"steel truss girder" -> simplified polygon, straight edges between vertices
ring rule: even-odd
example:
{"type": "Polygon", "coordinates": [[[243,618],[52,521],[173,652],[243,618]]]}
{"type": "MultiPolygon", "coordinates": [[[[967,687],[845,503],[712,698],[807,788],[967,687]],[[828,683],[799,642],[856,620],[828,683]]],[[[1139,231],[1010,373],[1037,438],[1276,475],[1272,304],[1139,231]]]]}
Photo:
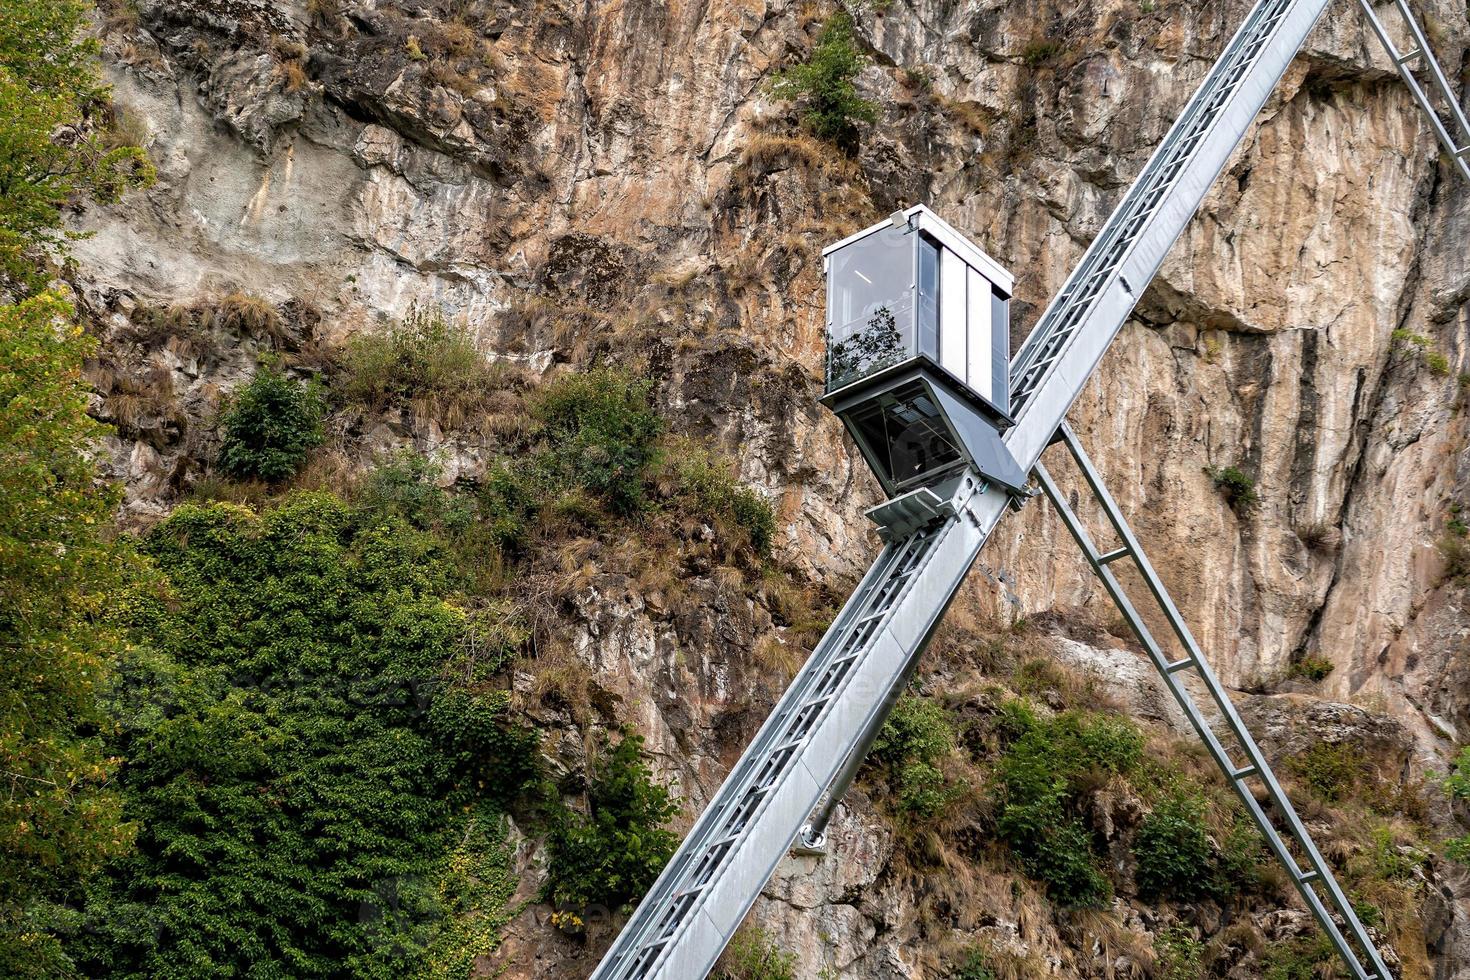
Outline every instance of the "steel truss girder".
{"type": "Polygon", "coordinates": [[[1373,0],[1359,0],[1369,22],[1429,123],[1437,139],[1460,174],[1470,180],[1470,122],[1455,95],[1443,70],[1435,56],[1425,32],[1413,14],[1406,0],[1392,0],[1392,4],[1399,13],[1414,47],[1409,52],[1400,52],[1391,39],[1388,30],[1375,11],[1373,0]],[[1432,98],[1411,68],[1416,59],[1421,60],[1429,76],[1429,86],[1436,91],[1452,121],[1447,125],[1436,110],[1432,98]]]}
{"type": "Polygon", "coordinates": [[[888,543],[597,968],[592,980],[692,980],[705,977],[829,787],[840,785],[849,762],[881,724],[909,678],[919,656],[978,553],[1011,500],[1007,493],[983,486],[978,473],[963,475],[948,504],[949,516],[888,543]]]}
{"type": "Polygon", "coordinates": [[[1101,552],[1044,466],[1038,462],[1032,473],[1148,655],[1156,670],[1283,866],[1319,924],[1357,980],[1392,980],[1376,947],[1221,684],[1107,488],[1069,426],[1064,422],[1058,433],[1096,503],[1100,506],[1122,545],[1113,551],[1101,552]],[[1131,559],[1186,654],[1180,660],[1171,660],[1138,612],[1111,567],[1115,560],[1131,559]],[[1183,683],[1183,675],[1191,673],[1201,681],[1243,759],[1237,763],[1183,683]],[[1307,859],[1305,871],[1248,784],[1257,779],[1290,839],[1307,859]],[[1345,924],[1351,942],[1338,924],[1345,924]]]}

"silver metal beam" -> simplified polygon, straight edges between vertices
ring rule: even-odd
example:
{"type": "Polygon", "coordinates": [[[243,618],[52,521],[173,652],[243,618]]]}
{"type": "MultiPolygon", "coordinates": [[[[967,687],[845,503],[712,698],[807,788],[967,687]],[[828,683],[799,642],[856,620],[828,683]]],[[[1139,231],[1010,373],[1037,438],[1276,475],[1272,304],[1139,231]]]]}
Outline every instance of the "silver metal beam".
{"type": "Polygon", "coordinates": [[[740,923],[855,746],[882,723],[892,693],[907,676],[978,553],[1008,504],[1008,494],[982,486],[977,474],[963,476],[950,502],[950,516],[889,543],[641,904],[592,976],[596,980],[640,978],[691,980],[705,976],[740,923]]]}
{"type": "Polygon", "coordinates": [[[1012,413],[1018,424],[1006,433],[1006,444],[1024,471],[1030,471],[1160,266],[1169,249],[1183,231],[1330,0],[1262,0],[1255,5],[1206,78],[1027,339],[1011,365],[1012,413]]]}
{"type": "Polygon", "coordinates": [[[1032,472],[1183,711],[1297,889],[1356,980],[1390,980],[1391,976],[1377,949],[1216,675],[1097,471],[1068,425],[1064,423],[1059,432],[1088,489],[1107,517],[1122,545],[1115,552],[1101,553],[1044,466],[1038,462],[1032,472]],[[1134,606],[1109,565],[1120,557],[1131,558],[1184,650],[1184,658],[1172,662],[1134,606]],[[1200,679],[1244,762],[1238,764],[1185,687],[1182,675],[1191,672],[1200,679]],[[1260,782],[1289,839],[1305,857],[1307,866],[1304,870],[1249,786],[1251,779],[1260,782]],[[1344,934],[1339,922],[1345,926],[1351,941],[1344,934]]]}
{"type": "Polygon", "coordinates": [[[1405,0],[1393,0],[1393,5],[1399,13],[1414,46],[1410,51],[1401,53],[1393,42],[1386,27],[1375,11],[1373,0],[1359,0],[1373,30],[1380,40],[1430,125],[1437,139],[1450,158],[1451,163],[1466,179],[1470,179],[1470,122],[1433,52],[1427,36],[1405,0]],[[1432,99],[1412,70],[1414,60],[1421,61],[1429,77],[1430,85],[1437,93],[1452,121],[1447,125],[1436,110],[1432,99]]]}

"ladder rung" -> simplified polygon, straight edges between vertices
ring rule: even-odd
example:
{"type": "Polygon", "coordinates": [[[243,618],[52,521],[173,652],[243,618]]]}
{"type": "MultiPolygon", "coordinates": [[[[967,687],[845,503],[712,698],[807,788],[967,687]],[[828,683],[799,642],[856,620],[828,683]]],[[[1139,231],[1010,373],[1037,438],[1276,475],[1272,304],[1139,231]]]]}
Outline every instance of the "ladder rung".
{"type": "Polygon", "coordinates": [[[1167,673],[1172,674],[1185,669],[1195,666],[1195,661],[1190,657],[1186,657],[1182,659],[1169,664],[1165,668],[1167,673]]]}
{"type": "Polygon", "coordinates": [[[1249,764],[1234,770],[1231,774],[1231,779],[1237,781],[1244,779],[1256,774],[1258,770],[1254,764],[1249,764]]]}
{"type": "Polygon", "coordinates": [[[1417,48],[1406,54],[1399,56],[1394,59],[1397,65],[1404,65],[1415,58],[1420,56],[1424,52],[1417,48]]]}
{"type": "Polygon", "coordinates": [[[1100,565],[1107,565],[1122,558],[1129,556],[1132,553],[1128,547],[1124,546],[1100,556],[1096,559],[1100,565]]]}
{"type": "Polygon", "coordinates": [[[1314,870],[1298,874],[1297,881],[1303,884],[1307,884],[1320,878],[1320,874],[1314,870]]]}
{"type": "Polygon", "coordinates": [[[1455,151],[1454,156],[1458,158],[1470,156],[1470,143],[1467,143],[1465,146],[1461,147],[1455,151]]]}

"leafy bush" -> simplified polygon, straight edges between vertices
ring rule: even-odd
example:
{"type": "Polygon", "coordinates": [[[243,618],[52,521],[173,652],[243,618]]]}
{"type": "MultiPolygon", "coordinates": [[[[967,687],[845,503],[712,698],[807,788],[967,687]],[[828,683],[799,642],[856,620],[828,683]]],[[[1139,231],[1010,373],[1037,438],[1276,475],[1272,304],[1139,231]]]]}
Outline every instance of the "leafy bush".
{"type": "Polygon", "coordinates": [[[581,487],[603,499],[615,513],[629,516],[645,508],[648,468],[656,461],[663,421],[651,405],[652,382],[638,380],[621,371],[601,367],[585,373],[563,375],[544,386],[533,402],[532,411],[547,445],[542,464],[561,487],[581,487]]]}
{"type": "Polygon", "coordinates": [[[963,791],[963,787],[951,785],[939,768],[939,764],[954,748],[954,730],[947,714],[942,707],[930,699],[906,695],[898,701],[874,743],[873,756],[887,771],[891,785],[896,789],[899,805],[904,812],[918,818],[930,818],[938,815],[963,791]]]}
{"type": "Polygon", "coordinates": [[[562,807],[546,840],[547,879],[543,896],[556,906],[579,913],[595,905],[616,911],[634,903],[649,888],[675,850],[679,837],[661,826],[679,811],[665,787],[656,783],[642,753],[642,736],[625,733],[616,746],[605,747],[595,762],[585,789],[586,813],[562,807]]]}
{"type": "Polygon", "coordinates": [[[1264,954],[1264,980],[1316,980],[1323,975],[1322,969],[1337,964],[1337,955],[1329,940],[1324,935],[1300,936],[1287,941],[1269,943],[1264,954]]]}
{"type": "Polygon", "coordinates": [[[411,451],[406,451],[374,469],[367,479],[361,494],[364,505],[381,514],[401,517],[420,530],[435,530],[452,535],[464,533],[476,518],[472,501],[438,486],[437,480],[443,469],[434,461],[411,451]]]}
{"type": "Polygon", "coordinates": [[[1158,980],[1195,980],[1204,975],[1203,966],[1204,945],[1194,937],[1191,931],[1182,925],[1176,925],[1161,931],[1154,944],[1158,957],[1158,980]]]}
{"type": "Polygon", "coordinates": [[[94,737],[101,718],[96,702],[97,688],[105,683],[120,640],[107,615],[134,567],[130,550],[108,532],[119,496],[97,480],[94,443],[106,430],[87,415],[88,394],[80,368],[94,346],[80,328],[60,325],[73,311],[58,296],[46,293],[11,306],[0,305],[0,621],[0,765],[6,789],[0,817],[0,977],[61,974],[59,946],[44,929],[58,911],[57,900],[129,846],[133,828],[123,820],[122,801],[108,783],[116,763],[94,737]]]}
{"type": "Polygon", "coordinates": [[[1366,760],[1360,751],[1348,744],[1335,744],[1318,741],[1305,752],[1291,757],[1287,763],[1289,770],[1302,779],[1316,796],[1326,802],[1335,803],[1358,796],[1365,776],[1366,760]]]}
{"type": "Polygon", "coordinates": [[[1111,893],[1111,884],[1099,868],[1093,840],[1080,812],[1081,796],[1087,783],[1113,775],[1126,775],[1135,769],[1142,754],[1143,738],[1136,728],[1125,720],[1072,711],[1047,719],[1040,718],[1024,704],[1010,704],[1004,710],[1000,729],[1014,740],[1003,752],[997,770],[996,802],[998,807],[997,833],[1021,859],[1028,873],[1046,883],[1052,898],[1067,906],[1101,905],[1111,893]]]}
{"type": "Polygon", "coordinates": [[[961,954],[960,960],[945,973],[946,980],[999,980],[989,963],[989,957],[982,947],[970,947],[961,954]]]}
{"type": "Polygon", "coordinates": [[[489,397],[508,384],[506,369],[488,362],[467,325],[448,321],[440,310],[427,310],[414,307],[403,320],[382,333],[360,334],[347,343],[344,358],[345,376],[341,384],[342,395],[348,402],[379,410],[395,404],[409,403],[417,414],[434,419],[450,429],[465,426],[486,409],[489,397]]]}
{"type": "Polygon", "coordinates": [[[691,446],[682,446],[675,465],[680,492],[691,498],[696,509],[717,523],[736,529],[744,538],[753,552],[762,558],[769,555],[776,529],[775,514],[769,502],[756,490],[740,485],[731,475],[728,467],[717,464],[710,455],[691,446]]]}
{"type": "Polygon", "coordinates": [[[1206,803],[1202,797],[1177,793],[1161,800],[1141,823],[1133,845],[1138,864],[1137,881],[1141,892],[1146,896],[1166,896],[1190,899],[1199,897],[1211,890],[1210,869],[1213,862],[1213,848],[1204,826],[1206,803]]]}
{"type": "Polygon", "coordinates": [[[871,123],[877,119],[876,104],[858,95],[853,80],[867,64],[867,57],[857,44],[850,16],[840,11],[828,20],[818,37],[810,58],[806,63],[790,67],[774,76],[771,94],[782,100],[799,99],[806,105],[803,120],[816,138],[833,142],[846,152],[854,152],[858,143],[857,122],[871,123]]]}
{"type": "Polygon", "coordinates": [[[1335,669],[1335,665],[1328,659],[1318,656],[1305,656],[1293,664],[1289,672],[1291,676],[1300,677],[1311,681],[1318,682],[1326,678],[1335,669]]]}
{"type": "Polygon", "coordinates": [[[797,980],[795,953],[782,951],[764,931],[757,927],[745,927],[730,942],[720,963],[720,969],[715,980],[797,980]]]}
{"type": "Polygon", "coordinates": [[[1206,467],[1205,472],[1213,481],[1217,489],[1223,493],[1231,507],[1238,512],[1243,512],[1259,501],[1255,480],[1251,476],[1235,466],[1227,466],[1222,468],[1206,467]]]}
{"type": "Polygon", "coordinates": [[[472,927],[457,919],[452,851],[465,839],[467,814],[490,814],[511,800],[536,771],[537,736],[512,720],[505,694],[444,683],[446,659],[463,645],[469,617],[449,601],[456,579],[438,543],[397,517],[360,514],[329,494],[301,494],[262,516],[232,504],[180,507],[145,539],[146,550],[168,582],[166,594],[133,596],[126,608],[139,647],[126,658],[107,705],[116,725],[107,749],[127,759],[116,782],[141,829],[136,852],[94,883],[86,914],[98,926],[74,939],[74,954],[88,974],[124,977],[196,976],[399,977],[415,971],[448,930],[472,927]]]}
{"type": "Polygon", "coordinates": [[[251,380],[235,393],[221,421],[222,441],[219,458],[221,468],[232,476],[278,482],[294,475],[304,461],[309,450],[321,442],[324,406],[319,390],[313,385],[303,385],[289,379],[272,367],[260,368],[251,380]]]}

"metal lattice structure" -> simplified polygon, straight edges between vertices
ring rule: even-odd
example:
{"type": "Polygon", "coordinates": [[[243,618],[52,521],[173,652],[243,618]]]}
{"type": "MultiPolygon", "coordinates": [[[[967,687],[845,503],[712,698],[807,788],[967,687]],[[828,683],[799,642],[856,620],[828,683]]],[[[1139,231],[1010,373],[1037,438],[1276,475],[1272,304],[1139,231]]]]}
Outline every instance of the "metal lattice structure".
{"type": "MultiPolygon", "coordinates": [[[[1107,490],[1064,419],[1176,239],[1182,233],[1330,0],[1259,0],[1011,363],[1008,377],[1014,425],[1003,434],[1006,470],[1031,474],[1053,504],[1179,704],[1357,980],[1392,980],[1388,969],[1220,684],[1107,490]],[[1122,544],[1101,553],[1040,461],[1043,450],[1061,440],[1122,544]],[[1108,566],[1131,559],[1184,652],[1177,660],[1165,654],[1108,566]],[[1188,677],[1204,690],[1227,731],[1218,735],[1189,692],[1188,677]],[[1252,782],[1264,788],[1265,804],[1257,801],[1252,782]]],[[[887,542],[879,556],[593,974],[593,980],[694,980],[706,976],[783,856],[796,843],[809,852],[823,849],[825,826],[968,570],[1001,517],[1025,501],[1013,482],[972,453],[962,471],[896,497],[870,512],[887,542]]],[[[1470,178],[1470,127],[1404,0],[1395,0],[1418,47],[1405,56],[1396,50],[1368,0],[1359,0],[1454,162],[1470,178]],[[1451,117],[1448,127],[1407,65],[1420,57],[1451,117]]]]}
{"type": "Polygon", "coordinates": [[[1431,131],[1462,176],[1470,180],[1470,123],[1431,47],[1428,37],[1405,0],[1392,0],[1392,4],[1413,47],[1402,53],[1392,40],[1389,29],[1379,17],[1371,0],[1359,0],[1370,24],[1430,125],[1431,131]],[[1428,80],[1423,83],[1415,72],[1416,61],[1428,80]],[[1443,104],[1443,110],[1436,109],[1436,99],[1443,104]],[[1448,118],[1441,118],[1441,110],[1448,118]]]}
{"type": "Polygon", "coordinates": [[[1070,428],[1064,423],[1058,433],[1098,507],[1102,510],[1119,541],[1119,547],[1102,553],[1043,464],[1038,463],[1032,473],[1142,646],[1167,687],[1244,806],[1318,922],[1357,979],[1389,980],[1390,974],[1373,942],[1234,706],[1100,476],[1070,428]],[[1174,660],[1154,636],[1110,566],[1125,559],[1132,562],[1174,634],[1183,655],[1174,660]],[[1196,677],[1224,726],[1224,741],[1192,696],[1183,678],[1196,677]],[[1254,782],[1262,786],[1271,811],[1265,809],[1250,786],[1254,782]]]}

